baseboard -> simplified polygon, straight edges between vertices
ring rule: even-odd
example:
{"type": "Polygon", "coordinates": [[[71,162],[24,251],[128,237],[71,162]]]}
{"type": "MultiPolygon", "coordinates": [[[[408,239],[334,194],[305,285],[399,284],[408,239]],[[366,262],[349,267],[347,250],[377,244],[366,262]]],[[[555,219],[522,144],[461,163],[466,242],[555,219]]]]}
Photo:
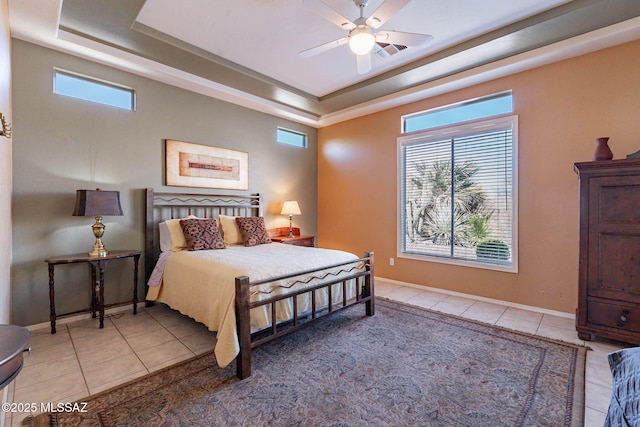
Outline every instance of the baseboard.
{"type": "MultiPolygon", "coordinates": [[[[453,291],[421,285],[375,276],[375,280],[397,285],[449,295],[462,297],[506,306],[540,313],[544,314],[548,314],[564,318],[575,319],[575,314],[552,310],[494,299],[453,291]]],[[[85,313],[56,319],[56,325],[60,325],[91,318],[91,313],[85,313]]],[[[125,305],[114,307],[105,310],[105,315],[118,313],[129,310],[133,310],[132,304],[125,305]]],[[[45,328],[50,328],[50,321],[42,323],[26,326],[28,330],[32,331],[45,328]]]]}
{"type": "MultiPolygon", "coordinates": [[[[81,320],[93,318],[90,312],[75,315],[67,316],[57,319],[56,320],[56,326],[64,324],[70,323],[81,320]]],[[[113,307],[109,308],[105,310],[105,315],[118,313],[129,310],[132,312],[133,310],[133,304],[126,304],[113,307]]],[[[25,326],[25,328],[31,331],[52,327],[50,321],[32,325],[25,326]]],[[[140,309],[140,303],[138,303],[138,309],[140,309]]],[[[97,317],[95,321],[98,321],[97,317]]]]}
{"type": "Polygon", "coordinates": [[[570,319],[575,319],[575,315],[573,313],[569,313],[547,309],[499,300],[453,291],[421,285],[375,276],[375,280],[401,286],[430,291],[453,296],[457,296],[506,306],[540,313],[547,314],[570,319]]]}

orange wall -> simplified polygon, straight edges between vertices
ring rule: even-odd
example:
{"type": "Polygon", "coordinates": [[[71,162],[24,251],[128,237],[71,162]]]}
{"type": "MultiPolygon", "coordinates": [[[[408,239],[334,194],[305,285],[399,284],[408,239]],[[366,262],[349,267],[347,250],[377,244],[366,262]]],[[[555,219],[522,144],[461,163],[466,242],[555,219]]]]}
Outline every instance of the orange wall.
{"type": "Polygon", "coordinates": [[[320,129],[319,134],[319,225],[319,246],[343,249],[356,253],[372,250],[376,255],[375,273],[380,277],[570,313],[574,312],[577,302],[578,256],[578,182],[572,163],[591,160],[597,137],[608,136],[616,160],[640,149],[640,40],[535,69],[320,129]],[[509,89],[513,90],[515,111],[519,118],[519,270],[517,274],[397,258],[397,138],[400,134],[400,115],[424,110],[509,89]],[[395,258],[395,266],[389,266],[389,257],[395,258]]]}

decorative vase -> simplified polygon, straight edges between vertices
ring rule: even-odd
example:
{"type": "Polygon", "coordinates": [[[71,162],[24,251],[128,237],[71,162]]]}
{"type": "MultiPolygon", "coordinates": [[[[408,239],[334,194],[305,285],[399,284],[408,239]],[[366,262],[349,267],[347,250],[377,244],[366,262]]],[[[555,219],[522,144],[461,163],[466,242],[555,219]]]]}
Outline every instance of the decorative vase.
{"type": "Polygon", "coordinates": [[[593,155],[593,161],[610,160],[613,158],[613,154],[608,145],[609,137],[602,137],[596,139],[596,148],[593,155]]]}

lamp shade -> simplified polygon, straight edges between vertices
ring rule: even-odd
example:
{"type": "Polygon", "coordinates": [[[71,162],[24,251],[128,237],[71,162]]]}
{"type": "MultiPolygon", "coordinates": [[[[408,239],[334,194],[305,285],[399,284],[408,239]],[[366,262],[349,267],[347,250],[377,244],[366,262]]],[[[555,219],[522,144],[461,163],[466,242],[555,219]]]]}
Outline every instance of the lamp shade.
{"type": "Polygon", "coordinates": [[[354,54],[359,55],[365,55],[369,53],[373,48],[375,44],[375,36],[368,27],[357,27],[350,32],[348,44],[351,50],[354,54]]]}
{"type": "Polygon", "coordinates": [[[281,213],[283,215],[300,215],[301,213],[299,206],[297,201],[284,201],[281,213]]]}
{"type": "Polygon", "coordinates": [[[97,189],[95,190],[76,190],[76,201],[73,216],[122,216],[123,212],[120,204],[119,191],[104,191],[97,189]]]}

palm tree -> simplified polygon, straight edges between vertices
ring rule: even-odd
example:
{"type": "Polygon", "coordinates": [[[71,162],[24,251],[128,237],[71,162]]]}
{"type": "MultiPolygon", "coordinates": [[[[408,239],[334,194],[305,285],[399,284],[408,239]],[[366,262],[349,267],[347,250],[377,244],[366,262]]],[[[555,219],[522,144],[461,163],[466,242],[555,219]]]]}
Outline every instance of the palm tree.
{"type": "Polygon", "coordinates": [[[417,197],[408,203],[412,220],[412,234],[440,245],[473,246],[489,234],[488,225],[492,213],[484,207],[486,198],[483,191],[471,178],[480,170],[471,161],[455,162],[452,170],[451,161],[435,161],[430,164],[425,162],[415,165],[417,173],[412,180],[412,184],[416,189],[417,197]]]}

